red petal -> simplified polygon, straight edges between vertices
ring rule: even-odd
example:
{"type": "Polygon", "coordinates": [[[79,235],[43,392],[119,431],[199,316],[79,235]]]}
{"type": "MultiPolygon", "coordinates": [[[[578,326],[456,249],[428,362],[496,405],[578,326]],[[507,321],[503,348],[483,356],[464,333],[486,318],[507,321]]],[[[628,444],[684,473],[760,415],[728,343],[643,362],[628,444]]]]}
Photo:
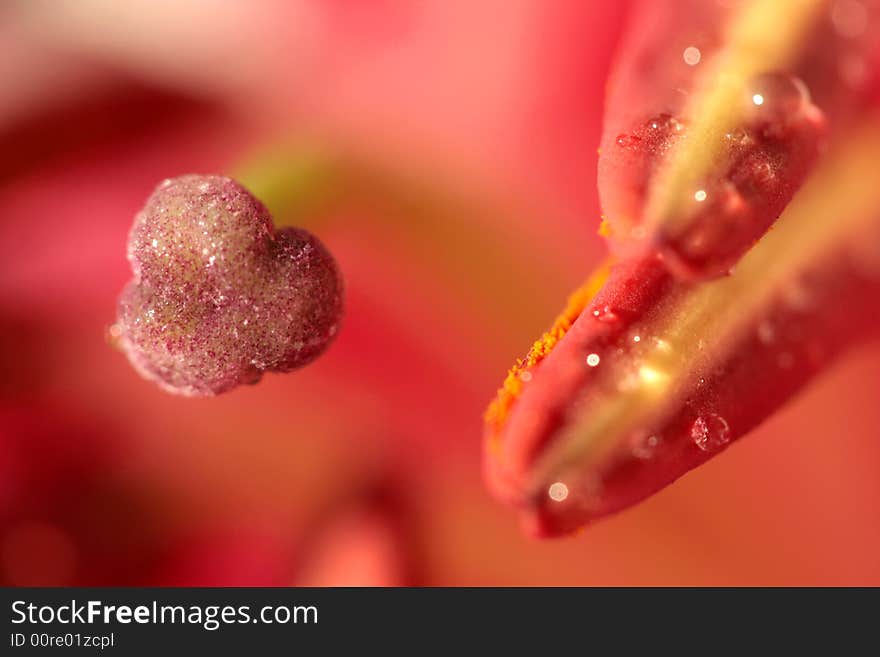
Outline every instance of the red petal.
{"type": "Polygon", "coordinates": [[[880,2],[861,3],[864,15],[841,12],[841,3],[748,0],[729,8],[713,2],[644,2],[636,12],[611,80],[599,164],[599,184],[608,235],[619,253],[630,254],[659,248],[677,275],[694,279],[725,273],[776,220],[809,173],[821,151],[828,126],[842,125],[864,102],[870,71],[869,54],[880,38],[880,2]]]}
{"type": "Polygon", "coordinates": [[[829,160],[799,195],[778,226],[741,260],[733,276],[698,284],[677,279],[657,256],[622,263],[613,268],[609,280],[547,356],[518,372],[523,388],[513,395],[509,389],[501,392],[505,414],[490,413],[487,468],[490,485],[499,496],[524,508],[533,531],[548,535],[568,532],[593,519],[639,501],[724,449],[768,416],[854,340],[878,328],[876,314],[880,309],[880,194],[877,181],[864,178],[880,150],[880,123],[859,131],[829,160]]]}

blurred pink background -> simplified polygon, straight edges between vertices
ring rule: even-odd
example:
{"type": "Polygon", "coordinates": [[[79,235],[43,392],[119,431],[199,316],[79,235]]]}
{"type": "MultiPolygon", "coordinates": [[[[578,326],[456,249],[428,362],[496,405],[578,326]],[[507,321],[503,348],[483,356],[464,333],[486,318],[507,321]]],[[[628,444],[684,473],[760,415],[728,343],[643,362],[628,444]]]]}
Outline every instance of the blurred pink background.
{"type": "Polygon", "coordinates": [[[5,2],[0,9],[0,387],[0,582],[7,584],[396,585],[757,585],[880,584],[880,349],[855,351],[753,435],[645,503],[564,540],[540,542],[521,534],[514,512],[489,498],[481,481],[481,415],[505,373],[602,257],[595,178],[605,78],[627,4],[576,0],[212,2],[208,0],[35,2],[5,2]],[[347,313],[339,339],[320,360],[299,373],[266,376],[260,384],[211,399],[179,399],[140,379],[105,337],[119,291],[130,275],[124,245],[133,216],[159,180],[188,172],[238,174],[270,150],[300,143],[360,156],[400,172],[418,171],[443,194],[481,199],[443,213],[443,222],[385,218],[375,207],[348,203],[308,224],[337,256],[347,282],[347,313]]]}

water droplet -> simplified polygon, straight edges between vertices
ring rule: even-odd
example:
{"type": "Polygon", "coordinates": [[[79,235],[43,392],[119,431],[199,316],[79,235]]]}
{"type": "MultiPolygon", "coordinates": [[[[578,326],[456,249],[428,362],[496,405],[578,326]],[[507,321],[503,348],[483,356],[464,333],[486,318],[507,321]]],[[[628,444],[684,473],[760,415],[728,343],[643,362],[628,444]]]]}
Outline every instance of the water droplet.
{"type": "Polygon", "coordinates": [[[669,114],[661,114],[649,120],[646,125],[652,130],[661,131],[665,133],[669,133],[680,132],[683,128],[683,124],[671,115],[669,114]]]}
{"type": "Polygon", "coordinates": [[[610,306],[606,305],[592,311],[593,317],[602,322],[610,323],[615,322],[618,318],[616,314],[610,306]]]}
{"type": "Polygon", "coordinates": [[[531,372],[527,371],[522,371],[519,375],[519,379],[524,382],[528,382],[532,380],[533,376],[531,372]]]}
{"type": "Polygon", "coordinates": [[[635,146],[642,140],[638,137],[633,135],[621,134],[617,136],[616,141],[617,145],[621,147],[626,147],[635,146]]]}
{"type": "Polygon", "coordinates": [[[561,482],[555,482],[548,488],[548,494],[551,499],[556,502],[562,502],[569,496],[569,490],[567,485],[561,482]]]}
{"type": "Polygon", "coordinates": [[[703,202],[707,199],[708,195],[705,190],[700,189],[696,191],[694,195],[694,199],[698,202],[703,202]]]}
{"type": "Polygon", "coordinates": [[[764,161],[754,165],[752,172],[753,177],[755,181],[759,181],[763,185],[771,185],[777,176],[776,172],[773,167],[772,163],[768,161],[764,161]]]}
{"type": "Polygon", "coordinates": [[[587,356],[586,361],[587,365],[591,367],[596,367],[600,362],[600,357],[597,353],[592,353],[587,356]]]}
{"type": "Polygon", "coordinates": [[[758,76],[747,86],[749,102],[752,117],[756,120],[764,122],[772,127],[776,123],[786,123],[813,108],[808,88],[799,78],[785,73],[769,73],[758,76]]]}
{"type": "Polygon", "coordinates": [[[750,146],[754,140],[750,133],[742,127],[738,127],[725,134],[725,139],[732,144],[743,147],[750,146]]]}
{"type": "Polygon", "coordinates": [[[639,335],[635,335],[634,337],[633,335],[633,342],[638,343],[641,341],[641,337],[639,335]]]}
{"type": "Polygon", "coordinates": [[[730,440],[730,428],[728,422],[722,417],[716,414],[707,414],[699,417],[694,421],[690,431],[691,437],[697,446],[702,450],[708,452],[713,452],[718,450],[725,446],[730,440]]]}
{"type": "Polygon", "coordinates": [[[688,46],[690,47],[685,48],[682,55],[685,63],[690,66],[695,66],[700,62],[701,58],[701,51],[697,48],[693,46],[688,46]]]}
{"type": "Polygon", "coordinates": [[[646,460],[653,457],[662,439],[657,434],[641,434],[636,437],[631,451],[633,456],[642,460],[646,460]]]}

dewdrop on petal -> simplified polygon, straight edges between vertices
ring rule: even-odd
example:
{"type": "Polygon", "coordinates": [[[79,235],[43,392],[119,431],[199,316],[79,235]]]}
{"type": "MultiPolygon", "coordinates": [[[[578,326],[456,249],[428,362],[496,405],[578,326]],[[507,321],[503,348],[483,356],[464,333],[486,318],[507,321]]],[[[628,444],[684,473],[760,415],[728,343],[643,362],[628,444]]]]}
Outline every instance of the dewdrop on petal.
{"type": "Polygon", "coordinates": [[[305,230],[294,228],[275,230],[268,210],[242,186],[230,178],[208,175],[188,175],[162,182],[137,216],[129,236],[128,255],[134,276],[122,292],[118,305],[118,343],[138,373],[170,392],[192,396],[216,395],[245,383],[256,383],[265,371],[286,372],[308,364],[324,350],[336,334],[342,311],[342,281],[332,256],[316,238],[305,230]]]}

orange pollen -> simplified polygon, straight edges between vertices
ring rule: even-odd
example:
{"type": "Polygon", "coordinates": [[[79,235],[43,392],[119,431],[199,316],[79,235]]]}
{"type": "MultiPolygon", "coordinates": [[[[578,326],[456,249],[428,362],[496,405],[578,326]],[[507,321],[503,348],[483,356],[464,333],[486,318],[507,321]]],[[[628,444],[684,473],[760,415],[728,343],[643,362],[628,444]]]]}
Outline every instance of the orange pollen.
{"type": "Polygon", "coordinates": [[[489,434],[489,449],[494,451],[500,448],[500,433],[513,405],[523,390],[524,384],[524,374],[529,372],[545,358],[565,335],[589,303],[605,283],[609,274],[611,264],[609,260],[601,266],[583,285],[570,295],[566,307],[555,320],[551,328],[535,341],[524,358],[518,359],[507,375],[495,398],[490,404],[484,416],[489,434]]]}

